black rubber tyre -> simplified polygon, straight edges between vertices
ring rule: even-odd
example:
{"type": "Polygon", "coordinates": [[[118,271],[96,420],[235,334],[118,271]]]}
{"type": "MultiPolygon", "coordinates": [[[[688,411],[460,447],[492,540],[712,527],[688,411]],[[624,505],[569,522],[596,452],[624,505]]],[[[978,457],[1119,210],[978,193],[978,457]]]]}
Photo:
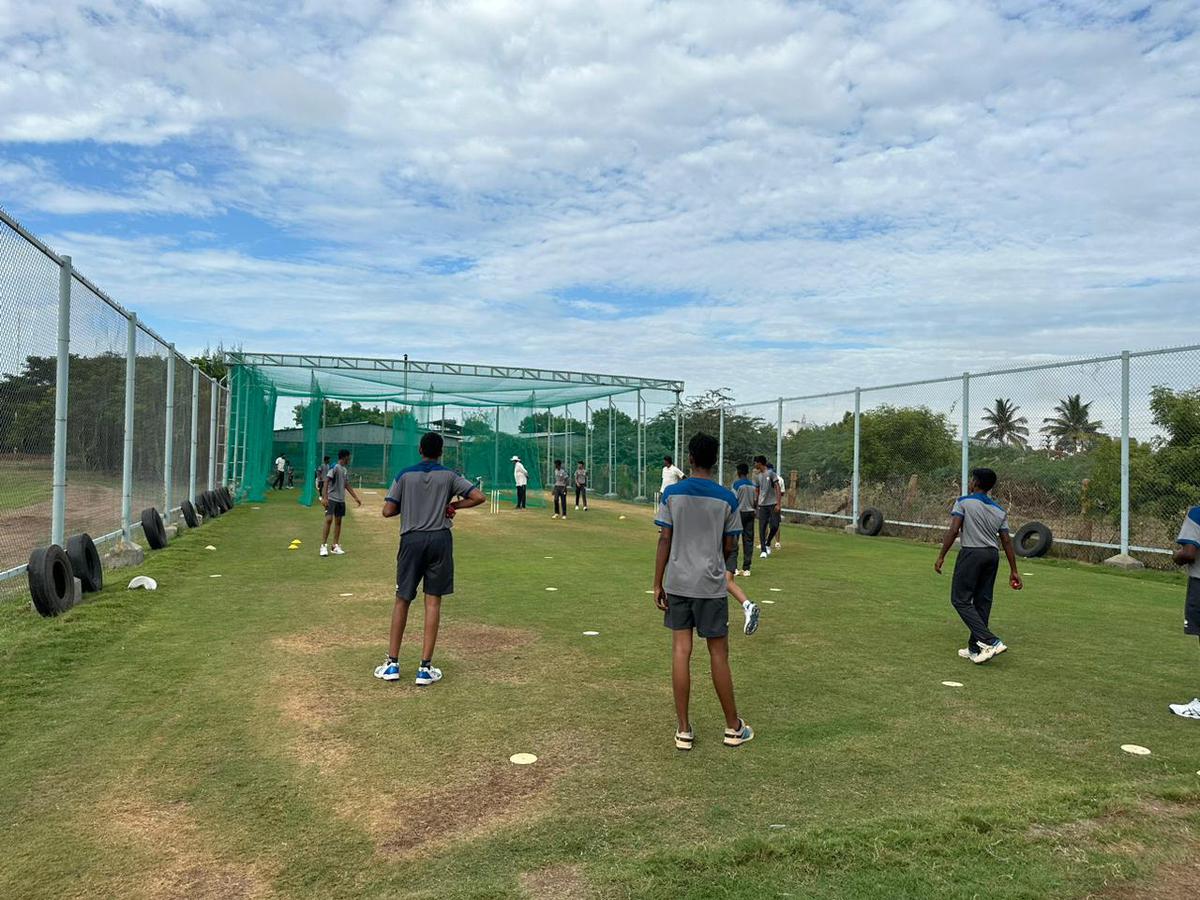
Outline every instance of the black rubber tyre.
{"type": "Polygon", "coordinates": [[[198,527],[199,523],[196,513],[196,509],[190,500],[184,499],[181,504],[181,512],[185,522],[189,528],[193,529],[198,527]]]}
{"type": "Polygon", "coordinates": [[[222,513],[230,511],[232,507],[229,501],[224,488],[221,488],[215,491],[215,496],[222,513]]]}
{"type": "Polygon", "coordinates": [[[1017,556],[1027,558],[1036,558],[1045,555],[1053,544],[1052,530],[1047,526],[1037,521],[1024,524],[1017,532],[1013,539],[1014,549],[1017,556]]]}
{"type": "Polygon", "coordinates": [[[877,508],[869,507],[861,511],[857,524],[858,528],[858,533],[868,536],[876,536],[880,534],[884,526],[884,515],[882,511],[877,508]]]}
{"type": "Polygon", "coordinates": [[[200,498],[203,505],[204,516],[209,519],[215,518],[221,513],[215,499],[214,492],[210,490],[203,493],[200,498]]]}
{"type": "Polygon", "coordinates": [[[86,532],[68,538],[65,550],[71,562],[74,576],[80,578],[82,591],[87,594],[100,591],[103,586],[103,569],[100,556],[92,538],[86,532]]]}
{"type": "Polygon", "coordinates": [[[164,524],[160,514],[154,507],[144,509],[141,515],[141,521],[146,539],[149,546],[152,550],[159,550],[165,548],[168,542],[164,524]]]}
{"type": "Polygon", "coordinates": [[[49,617],[55,616],[70,609],[74,603],[74,574],[69,556],[58,544],[47,547],[34,550],[29,559],[27,570],[28,583],[35,608],[42,616],[49,617]]]}
{"type": "Polygon", "coordinates": [[[234,495],[231,488],[227,486],[223,486],[221,490],[226,500],[227,505],[227,509],[232,509],[236,502],[234,495]]]}
{"type": "Polygon", "coordinates": [[[219,492],[220,491],[214,490],[210,492],[210,499],[211,505],[216,515],[223,515],[226,510],[219,492]]]}

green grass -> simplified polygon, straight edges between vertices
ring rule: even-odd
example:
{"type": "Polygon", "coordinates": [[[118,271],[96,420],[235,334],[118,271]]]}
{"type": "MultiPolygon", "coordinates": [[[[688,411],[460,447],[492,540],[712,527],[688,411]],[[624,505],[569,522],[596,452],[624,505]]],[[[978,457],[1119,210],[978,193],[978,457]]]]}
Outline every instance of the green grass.
{"type": "Polygon", "coordinates": [[[403,649],[404,682],[386,686],[370,676],[383,653],[394,578],[395,526],[366,509],[347,520],[346,558],[318,559],[320,516],[287,498],[243,506],[149,558],[143,570],[161,581],[158,593],[123,592],[124,572],[95,600],[53,621],[9,604],[0,612],[0,897],[145,896],[414,897],[1081,897],[1118,881],[1164,879],[1175,861],[1195,853],[1200,811],[1200,725],[1167,715],[1165,703],[1198,694],[1196,647],[1180,635],[1183,579],[1029,561],[1026,591],[999,594],[993,624],[1013,649],[993,663],[975,668],[954,655],[965,640],[928,546],[788,526],[783,553],[757,564],[747,587],[766,605],[759,635],[731,639],[739,704],[759,736],[737,751],[720,746],[722,724],[702,654],[694,661],[694,752],[674,751],[667,634],[648,594],[655,535],[646,509],[602,504],[561,524],[545,513],[463,514],[456,532],[458,593],[445,603],[439,659],[447,680],[428,690],[411,685],[416,641],[403,649]],[[531,768],[507,763],[517,750],[540,756],[531,768]],[[1122,753],[1127,741],[1152,748],[1149,758],[1122,753]]]}

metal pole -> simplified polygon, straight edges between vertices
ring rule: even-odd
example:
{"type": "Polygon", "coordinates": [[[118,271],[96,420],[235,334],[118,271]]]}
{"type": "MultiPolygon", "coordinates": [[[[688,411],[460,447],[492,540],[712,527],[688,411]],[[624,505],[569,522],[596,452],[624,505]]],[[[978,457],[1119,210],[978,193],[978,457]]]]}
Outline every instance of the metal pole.
{"type": "Polygon", "coordinates": [[[62,546],[64,542],[65,526],[67,476],[66,472],[69,376],[71,287],[73,278],[71,257],[65,256],[60,259],[60,271],[58,309],[58,337],[55,394],[55,418],[53,458],[52,515],[50,543],[62,546]]]}
{"type": "Polygon", "coordinates": [[[856,387],[854,393],[853,446],[852,479],[852,510],[853,522],[856,528],[859,520],[860,508],[860,457],[861,435],[861,389],[856,387]]]}
{"type": "Polygon", "coordinates": [[[133,451],[133,439],[136,359],[137,314],[129,314],[127,326],[127,349],[124,420],[124,435],[122,489],[122,528],[125,540],[132,542],[133,451]]]}
{"type": "Polygon", "coordinates": [[[494,451],[494,466],[493,475],[495,483],[499,484],[499,456],[500,434],[500,409],[497,405],[495,409],[495,428],[494,451]]]}
{"type": "Polygon", "coordinates": [[[564,429],[566,433],[565,440],[565,453],[566,463],[569,471],[574,468],[571,464],[571,432],[569,404],[564,406],[564,429]]]}
{"type": "Polygon", "coordinates": [[[718,482],[723,485],[724,483],[724,463],[725,423],[724,407],[723,403],[719,407],[719,441],[718,464],[718,482]]]}
{"type": "Polygon", "coordinates": [[[169,524],[171,520],[174,435],[174,402],[176,357],[174,345],[169,343],[167,359],[167,375],[165,417],[164,464],[164,508],[162,512],[164,521],[169,524]]]}
{"type": "Polygon", "coordinates": [[[226,384],[219,393],[223,396],[223,403],[225,412],[224,433],[224,440],[226,447],[226,453],[222,454],[222,472],[221,483],[226,485],[230,484],[230,459],[228,453],[228,446],[230,442],[230,437],[232,417],[232,377],[227,373],[226,378],[226,384]]]}
{"type": "MultiPolygon", "coordinates": [[[[388,484],[388,454],[390,443],[390,436],[384,440],[382,454],[382,462],[381,483],[388,484]]],[[[387,425],[388,401],[384,400],[384,418],[385,430],[387,425]]]]}
{"type": "Polygon", "coordinates": [[[192,366],[192,384],[191,409],[189,471],[188,498],[194,497],[196,493],[198,456],[199,398],[199,367],[192,366]]]}
{"type": "MultiPolygon", "coordinates": [[[[207,481],[209,490],[215,489],[217,446],[218,413],[224,389],[213,379],[209,378],[210,410],[207,481]]],[[[222,459],[222,468],[226,460],[222,459]]],[[[193,490],[193,499],[196,495],[193,490]]]]}
{"type": "Polygon", "coordinates": [[[964,372],[962,386],[962,425],[961,448],[961,478],[960,491],[964,496],[967,492],[967,487],[969,476],[970,400],[970,372],[964,372]]]}
{"type": "Polygon", "coordinates": [[[641,500],[645,499],[645,458],[644,405],[640,388],[637,392],[637,411],[638,415],[637,422],[638,451],[637,466],[638,464],[637,495],[636,499],[641,500]]]}
{"type": "Polygon", "coordinates": [[[241,407],[239,418],[241,445],[241,460],[238,469],[238,484],[244,487],[247,480],[246,475],[248,448],[248,429],[246,421],[250,413],[249,406],[250,406],[249,387],[246,383],[245,373],[243,370],[241,398],[241,407]]]}
{"type": "Polygon", "coordinates": [[[1121,357],[1122,366],[1121,371],[1121,401],[1122,405],[1121,420],[1121,515],[1120,554],[1129,555],[1130,507],[1130,351],[1123,351],[1121,357]]]}
{"type": "Polygon", "coordinates": [[[777,433],[775,461],[776,471],[782,479],[783,477],[782,448],[783,434],[783,400],[781,397],[778,402],[777,415],[777,433]]]}
{"type": "Polygon", "coordinates": [[[681,399],[680,392],[676,391],[676,396],[674,430],[674,438],[673,461],[676,466],[678,466],[680,450],[681,410],[681,399]]]}
{"type": "Polygon", "coordinates": [[[614,413],[615,409],[611,395],[609,395],[608,400],[609,409],[608,422],[609,441],[608,464],[609,485],[608,496],[610,497],[615,496],[614,483],[614,466],[613,462],[614,452],[614,413]]]}

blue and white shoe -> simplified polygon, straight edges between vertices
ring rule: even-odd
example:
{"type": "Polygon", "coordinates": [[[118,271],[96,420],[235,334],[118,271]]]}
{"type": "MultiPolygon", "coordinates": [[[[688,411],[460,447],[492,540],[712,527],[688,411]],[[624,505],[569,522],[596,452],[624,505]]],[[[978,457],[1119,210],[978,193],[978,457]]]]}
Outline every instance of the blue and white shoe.
{"type": "Polygon", "coordinates": [[[385,659],[385,662],[374,670],[375,677],[385,681],[396,681],[400,679],[400,668],[398,662],[385,659]]]}
{"type": "Polygon", "coordinates": [[[751,601],[743,608],[745,616],[744,634],[748,636],[753,634],[758,630],[760,611],[759,606],[751,601]]]}
{"type": "Polygon", "coordinates": [[[430,666],[418,668],[416,676],[415,684],[419,686],[428,686],[441,680],[443,676],[442,671],[435,667],[430,666]]]}
{"type": "Polygon", "coordinates": [[[988,645],[980,645],[978,652],[970,657],[971,661],[977,664],[981,664],[1006,651],[1008,648],[1001,640],[997,639],[994,644],[988,645]]]}
{"type": "Polygon", "coordinates": [[[724,736],[724,745],[732,747],[736,747],[753,739],[754,733],[751,727],[741,719],[739,719],[739,727],[735,729],[725,729],[724,736]]]}

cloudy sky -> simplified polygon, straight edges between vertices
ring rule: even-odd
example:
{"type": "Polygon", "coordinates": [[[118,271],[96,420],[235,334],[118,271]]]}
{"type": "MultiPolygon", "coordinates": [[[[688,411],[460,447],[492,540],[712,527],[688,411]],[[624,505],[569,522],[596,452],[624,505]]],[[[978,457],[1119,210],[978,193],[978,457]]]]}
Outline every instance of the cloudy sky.
{"type": "Polygon", "coordinates": [[[313,351],[518,364],[684,378],[692,389],[724,385],[745,399],[934,375],[993,365],[1195,341],[1200,253],[1200,3],[1108,0],[851,2],[574,0],[261,2],[0,0],[0,204],[185,351],[222,341],[252,350],[313,351]]]}

